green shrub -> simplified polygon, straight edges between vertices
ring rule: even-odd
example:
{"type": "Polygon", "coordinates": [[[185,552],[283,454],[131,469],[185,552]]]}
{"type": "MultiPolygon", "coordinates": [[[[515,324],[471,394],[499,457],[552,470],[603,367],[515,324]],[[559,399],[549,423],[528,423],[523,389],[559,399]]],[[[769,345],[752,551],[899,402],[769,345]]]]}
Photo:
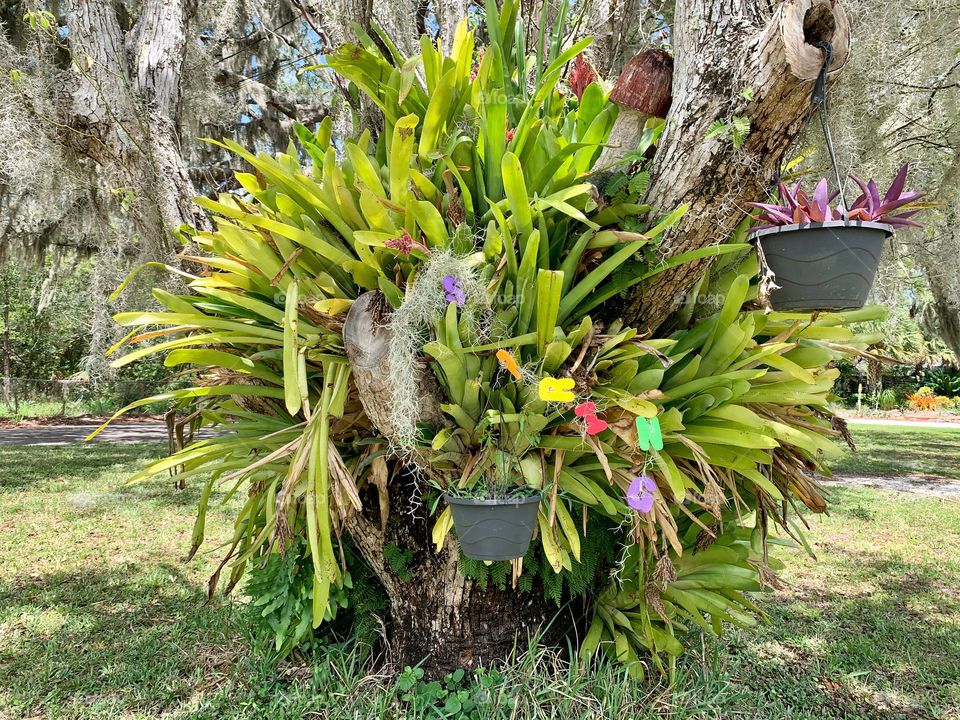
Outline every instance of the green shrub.
{"type": "Polygon", "coordinates": [[[923,381],[925,386],[930,387],[934,394],[948,397],[960,395],[960,371],[949,368],[942,368],[935,370],[927,371],[924,375],[923,381]]]}
{"type": "Polygon", "coordinates": [[[877,403],[878,409],[886,411],[896,409],[900,404],[900,400],[896,391],[891,388],[886,388],[879,393],[877,403]]]}

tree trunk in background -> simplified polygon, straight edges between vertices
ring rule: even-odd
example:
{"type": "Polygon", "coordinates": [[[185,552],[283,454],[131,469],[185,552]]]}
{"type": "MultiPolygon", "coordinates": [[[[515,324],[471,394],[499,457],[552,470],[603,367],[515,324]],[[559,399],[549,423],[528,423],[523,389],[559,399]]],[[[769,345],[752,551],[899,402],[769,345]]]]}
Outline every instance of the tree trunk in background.
{"type": "Polygon", "coordinates": [[[192,203],[196,193],[183,161],[177,127],[180,113],[180,85],[186,46],[185,26],[193,6],[186,0],[147,0],[135,25],[124,30],[115,5],[107,0],[70,0],[67,5],[70,30],[68,38],[74,63],[67,83],[62,110],[67,128],[65,141],[104,168],[113,186],[106,189],[127,209],[141,237],[139,254],[147,260],[165,256],[173,246],[172,233],[182,224],[208,227],[206,216],[192,203]]]}
{"type": "Polygon", "coordinates": [[[445,49],[448,54],[452,47],[455,30],[460,21],[466,16],[472,0],[439,0],[434,3],[439,27],[439,35],[445,49]]]}
{"type": "MultiPolygon", "coordinates": [[[[10,357],[11,353],[10,340],[10,310],[9,299],[5,297],[2,316],[3,328],[3,389],[4,401],[8,407],[13,407],[13,397],[11,385],[11,378],[10,357]]],[[[4,294],[6,296],[6,287],[4,294]]]]}
{"type": "Polygon", "coordinates": [[[408,56],[419,54],[419,35],[417,31],[417,0],[373,0],[373,18],[394,41],[401,50],[408,56]]]}
{"type": "MultiPolygon", "coordinates": [[[[954,266],[944,263],[940,260],[936,268],[927,272],[930,289],[934,297],[934,308],[936,313],[938,333],[957,358],[960,358],[960,271],[954,266]]],[[[960,256],[960,236],[953,234],[948,239],[952,254],[948,257],[956,258],[960,256]]],[[[940,246],[948,243],[941,241],[940,246]]]]}
{"type": "MultiPolygon", "coordinates": [[[[933,296],[937,322],[937,329],[942,339],[958,358],[960,358],[960,261],[960,186],[960,158],[955,157],[944,176],[937,192],[931,194],[943,204],[938,210],[942,221],[930,225],[939,229],[940,233],[928,243],[918,243],[911,252],[923,269],[933,296]]],[[[916,230],[912,235],[921,237],[928,231],[916,230]]]]}
{"type": "MultiPolygon", "coordinates": [[[[407,56],[419,53],[419,36],[416,30],[417,0],[290,0],[294,7],[299,9],[307,21],[321,37],[329,50],[335,49],[345,42],[357,43],[358,38],[350,23],[355,23],[377,41],[377,35],[371,31],[371,23],[375,22],[407,56]]],[[[361,96],[359,109],[347,92],[343,80],[333,74],[329,79],[340,88],[343,95],[359,114],[361,126],[370,130],[376,138],[382,122],[379,110],[374,103],[361,96]]]]}
{"type": "Polygon", "coordinates": [[[350,22],[355,22],[376,40],[375,34],[370,31],[372,21],[379,26],[404,54],[410,56],[419,53],[419,34],[417,30],[417,13],[419,0],[332,0],[309,0],[313,5],[332,6],[327,12],[330,17],[327,25],[334,48],[345,42],[357,42],[358,38],[350,26],[350,22]]]}
{"type": "Polygon", "coordinates": [[[322,27],[328,47],[334,49],[345,42],[357,42],[357,37],[350,24],[355,23],[365,29],[369,29],[373,8],[373,0],[313,0],[293,0],[293,4],[302,10],[313,26],[322,27]]]}
{"type": "MultiPolygon", "coordinates": [[[[777,181],[782,161],[809,117],[811,89],[823,61],[823,52],[811,44],[825,39],[834,45],[834,71],[843,66],[849,51],[849,29],[843,10],[833,0],[791,0],[777,5],[771,17],[768,11],[772,3],[755,0],[713,0],[708,2],[677,1],[673,39],[675,63],[672,106],[652,171],[652,185],[646,200],[665,211],[686,204],[690,208],[661,250],[664,258],[726,241],[746,210],[745,202],[761,200],[777,181]],[[752,127],[744,145],[736,149],[729,134],[707,139],[708,130],[716,120],[730,122],[735,116],[748,118],[752,127]],[[752,90],[752,101],[740,94],[752,90]]],[[[639,286],[629,299],[624,319],[643,331],[656,329],[682,301],[684,294],[704,272],[704,262],[689,263],[658,277],[655,284],[639,286]]]]}
{"type": "Polygon", "coordinates": [[[594,42],[586,52],[601,75],[613,81],[627,61],[643,48],[653,43],[648,34],[646,11],[650,4],[644,0],[593,0],[587,7],[583,31],[594,38],[594,42]]]}

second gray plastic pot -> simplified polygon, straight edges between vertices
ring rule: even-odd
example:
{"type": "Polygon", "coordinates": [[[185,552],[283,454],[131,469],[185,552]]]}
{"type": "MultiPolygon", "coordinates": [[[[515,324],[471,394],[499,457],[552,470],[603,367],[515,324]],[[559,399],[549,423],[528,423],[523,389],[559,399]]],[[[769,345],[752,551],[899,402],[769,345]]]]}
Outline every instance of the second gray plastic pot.
{"type": "Polygon", "coordinates": [[[477,560],[500,561],[523,557],[528,550],[536,523],[541,496],[537,495],[517,498],[478,499],[453,496],[445,493],[444,497],[450,506],[459,542],[465,556],[477,560]]]}
{"type": "Polygon", "coordinates": [[[795,224],[761,229],[750,236],[761,245],[767,264],[775,275],[775,283],[780,287],[770,293],[770,303],[775,310],[786,311],[847,310],[863,307],[873,284],[886,239],[893,234],[893,227],[882,223],[840,220],[821,223],[795,224]]]}

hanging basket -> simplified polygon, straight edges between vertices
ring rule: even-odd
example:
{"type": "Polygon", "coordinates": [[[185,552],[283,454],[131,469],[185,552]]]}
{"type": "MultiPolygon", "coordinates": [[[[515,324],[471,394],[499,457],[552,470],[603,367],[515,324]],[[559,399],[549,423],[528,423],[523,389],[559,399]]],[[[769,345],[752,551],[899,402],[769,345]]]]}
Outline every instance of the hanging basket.
{"type": "Polygon", "coordinates": [[[768,300],[775,311],[835,311],[861,308],[865,304],[874,280],[886,239],[893,234],[893,227],[883,223],[839,220],[817,223],[783,225],[755,231],[751,236],[759,245],[768,266],[775,276],[774,281],[779,288],[772,291],[768,300]]]}
{"type": "Polygon", "coordinates": [[[459,497],[445,493],[444,497],[450,506],[459,542],[464,555],[474,560],[496,561],[509,560],[526,556],[536,523],[541,498],[540,494],[518,498],[482,499],[459,497]]]}

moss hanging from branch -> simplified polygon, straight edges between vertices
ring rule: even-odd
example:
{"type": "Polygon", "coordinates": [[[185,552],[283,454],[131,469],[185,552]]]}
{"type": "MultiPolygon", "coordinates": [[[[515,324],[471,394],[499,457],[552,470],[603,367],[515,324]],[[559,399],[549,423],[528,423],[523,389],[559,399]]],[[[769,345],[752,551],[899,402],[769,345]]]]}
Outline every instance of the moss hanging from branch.
{"type": "Polygon", "coordinates": [[[459,311],[461,322],[474,331],[478,339],[487,335],[490,319],[490,308],[485,289],[475,269],[476,258],[457,254],[451,250],[433,254],[413,283],[409,286],[403,303],[391,316],[388,324],[392,335],[389,352],[389,367],[393,383],[390,419],[396,435],[390,440],[400,452],[408,453],[419,437],[418,425],[421,403],[414,367],[423,359],[422,347],[429,339],[434,322],[443,316],[450,304],[444,286],[444,277],[454,277],[462,290],[465,301],[459,311]]]}

